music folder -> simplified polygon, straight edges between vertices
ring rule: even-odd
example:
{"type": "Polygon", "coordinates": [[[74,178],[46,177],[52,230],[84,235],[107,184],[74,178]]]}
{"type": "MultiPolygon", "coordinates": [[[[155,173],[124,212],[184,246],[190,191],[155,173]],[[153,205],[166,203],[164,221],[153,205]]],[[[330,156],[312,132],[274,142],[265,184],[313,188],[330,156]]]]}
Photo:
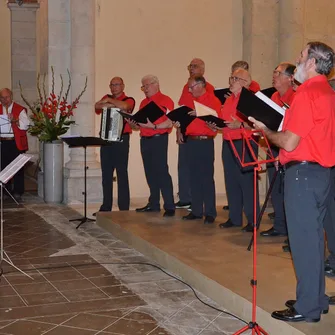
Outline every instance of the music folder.
{"type": "Polygon", "coordinates": [[[263,89],[259,92],[261,92],[269,98],[271,98],[271,97],[277,90],[273,87],[268,87],[270,88],[263,89]]]}
{"type": "Polygon", "coordinates": [[[197,117],[199,118],[206,122],[214,123],[217,127],[221,128],[226,127],[226,124],[224,120],[218,117],[211,115],[207,115],[205,116],[201,116],[197,117]]]}
{"type": "Polygon", "coordinates": [[[188,114],[189,112],[193,110],[193,109],[187,106],[183,105],[167,113],[167,117],[172,121],[176,122],[177,120],[180,124],[180,127],[182,131],[186,130],[187,126],[197,117],[188,114]]]}
{"type": "Polygon", "coordinates": [[[231,94],[231,90],[230,92],[229,88],[219,88],[214,90],[214,94],[220,101],[222,105],[225,103],[226,98],[230,96],[231,94]]]}
{"type": "Polygon", "coordinates": [[[237,107],[237,112],[238,116],[250,123],[248,119],[249,116],[253,117],[258,120],[265,124],[268,128],[274,131],[277,131],[283,119],[285,110],[275,103],[270,99],[260,92],[257,92],[257,96],[243,87],[242,90],[237,107]]]}
{"type": "Polygon", "coordinates": [[[147,118],[153,123],[156,121],[165,114],[164,111],[154,102],[152,101],[149,103],[141,109],[136,113],[131,115],[122,111],[118,111],[123,117],[134,121],[137,123],[147,123],[147,118]]]}

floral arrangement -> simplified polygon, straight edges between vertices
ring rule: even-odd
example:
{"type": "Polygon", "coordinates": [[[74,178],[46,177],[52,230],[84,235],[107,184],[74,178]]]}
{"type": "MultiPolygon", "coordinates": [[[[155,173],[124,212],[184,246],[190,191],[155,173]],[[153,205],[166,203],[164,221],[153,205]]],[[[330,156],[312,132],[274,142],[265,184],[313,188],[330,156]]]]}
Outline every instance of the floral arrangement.
{"type": "Polygon", "coordinates": [[[64,84],[62,74],[60,77],[61,87],[58,95],[55,94],[55,80],[53,67],[51,67],[52,77],[52,85],[51,92],[47,95],[45,80],[47,76],[43,75],[43,81],[39,73],[37,77],[37,82],[38,100],[31,104],[26,99],[23,94],[21,83],[19,83],[21,96],[31,112],[30,117],[32,123],[29,127],[28,131],[32,136],[37,136],[40,141],[47,142],[52,142],[59,139],[59,137],[67,132],[71,125],[76,122],[70,119],[72,118],[74,109],[76,109],[80,99],[86,90],[87,86],[87,76],[86,78],[83,90],[80,93],[70,104],[68,101],[69,92],[71,87],[71,76],[68,70],[68,86],[64,94],[64,84]]]}

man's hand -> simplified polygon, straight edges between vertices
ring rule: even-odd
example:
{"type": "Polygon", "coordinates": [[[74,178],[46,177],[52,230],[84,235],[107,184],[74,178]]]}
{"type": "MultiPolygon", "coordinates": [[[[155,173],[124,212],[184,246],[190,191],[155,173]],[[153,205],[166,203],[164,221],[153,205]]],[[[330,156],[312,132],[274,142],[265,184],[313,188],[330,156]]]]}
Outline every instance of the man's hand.
{"type": "Polygon", "coordinates": [[[173,121],[173,125],[178,129],[180,129],[181,126],[179,121],[175,121],[174,123],[173,121]]]}
{"type": "Polygon", "coordinates": [[[155,124],[153,124],[147,117],[147,123],[138,123],[139,126],[144,128],[155,129],[155,124]]]}
{"type": "Polygon", "coordinates": [[[192,116],[196,116],[196,112],[197,111],[193,110],[189,112],[188,111],[188,115],[192,116]]]}
{"type": "Polygon", "coordinates": [[[179,144],[183,144],[184,142],[183,134],[181,132],[180,128],[177,128],[176,134],[177,136],[176,143],[179,144]]]}
{"type": "Polygon", "coordinates": [[[265,124],[259,121],[252,117],[248,117],[248,119],[253,125],[254,129],[260,130],[264,130],[264,131],[268,130],[268,129],[265,124]]]}
{"type": "Polygon", "coordinates": [[[125,118],[127,119],[125,119],[126,121],[130,126],[133,130],[139,130],[140,127],[139,126],[136,122],[130,119],[125,118]]]}
{"type": "Polygon", "coordinates": [[[233,121],[225,121],[225,125],[226,124],[228,128],[232,129],[236,129],[240,128],[242,123],[232,116],[231,117],[233,121]]]}
{"type": "Polygon", "coordinates": [[[213,122],[206,122],[207,127],[213,131],[217,132],[215,131],[219,130],[223,128],[216,127],[218,126],[213,122]]]}

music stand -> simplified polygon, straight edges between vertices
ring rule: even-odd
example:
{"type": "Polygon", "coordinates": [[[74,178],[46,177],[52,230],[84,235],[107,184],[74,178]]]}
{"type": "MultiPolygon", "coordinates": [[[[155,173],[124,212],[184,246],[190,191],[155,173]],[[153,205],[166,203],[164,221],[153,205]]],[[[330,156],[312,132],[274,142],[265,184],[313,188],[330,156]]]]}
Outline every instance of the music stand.
{"type": "Polygon", "coordinates": [[[1,224],[0,231],[1,229],[0,235],[1,233],[0,242],[0,265],[4,261],[17,270],[31,279],[34,279],[29,275],[16,266],[15,266],[4,249],[3,234],[3,222],[4,224],[3,215],[3,190],[4,186],[31,158],[31,156],[25,154],[21,154],[15,159],[0,172],[0,176],[1,200],[0,199],[1,205],[0,211],[1,213],[1,221],[0,226],[1,224]]]}
{"type": "Polygon", "coordinates": [[[94,137],[86,137],[78,136],[74,137],[62,137],[61,139],[71,148],[84,147],[84,192],[81,193],[84,195],[84,216],[80,218],[68,220],[71,222],[74,221],[81,221],[76,228],[77,230],[84,222],[94,222],[96,219],[87,218],[87,168],[88,170],[87,161],[87,147],[94,146],[98,146],[107,145],[106,141],[100,138],[94,137]]]}
{"type": "Polygon", "coordinates": [[[253,251],[253,277],[250,282],[253,290],[252,303],[252,321],[232,335],[238,335],[252,329],[252,335],[256,334],[261,335],[268,335],[268,333],[259,326],[256,321],[256,311],[257,307],[256,303],[257,295],[257,227],[256,223],[257,219],[257,172],[261,170],[261,164],[273,162],[276,160],[273,155],[270,149],[270,145],[265,136],[264,132],[260,130],[248,130],[242,129],[242,152],[240,156],[234,144],[234,140],[229,137],[230,144],[234,153],[242,167],[247,167],[254,166],[254,196],[253,203],[254,207],[253,228],[253,240],[254,244],[253,251]],[[261,147],[256,139],[255,141],[255,137],[263,136],[266,144],[266,148],[261,147]],[[263,151],[266,155],[267,159],[261,159],[259,156],[259,150],[263,151]],[[251,157],[251,161],[246,161],[248,151],[251,157]],[[257,144],[257,152],[253,149],[252,144],[257,144]]]}

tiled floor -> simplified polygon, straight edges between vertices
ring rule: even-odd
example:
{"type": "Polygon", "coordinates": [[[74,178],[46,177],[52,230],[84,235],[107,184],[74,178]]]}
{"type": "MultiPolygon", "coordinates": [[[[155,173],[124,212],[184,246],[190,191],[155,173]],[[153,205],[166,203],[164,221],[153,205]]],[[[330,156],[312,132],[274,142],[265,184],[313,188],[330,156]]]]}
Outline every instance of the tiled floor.
{"type": "MultiPolygon", "coordinates": [[[[6,251],[16,266],[27,272],[33,280],[19,273],[9,265],[3,263],[4,274],[1,278],[0,289],[0,334],[27,335],[43,334],[54,335],[98,334],[131,335],[194,335],[198,334],[207,335],[230,334],[242,327],[243,323],[204,305],[197,300],[189,288],[152,266],[134,263],[149,262],[146,258],[94,224],[86,223],[76,230],[76,224],[67,221],[71,218],[78,217],[78,213],[68,207],[46,205],[34,196],[27,196],[24,200],[24,205],[17,207],[6,200],[4,215],[4,243],[6,251]]],[[[208,298],[200,296],[206,301],[214,305],[208,298]]]]}

